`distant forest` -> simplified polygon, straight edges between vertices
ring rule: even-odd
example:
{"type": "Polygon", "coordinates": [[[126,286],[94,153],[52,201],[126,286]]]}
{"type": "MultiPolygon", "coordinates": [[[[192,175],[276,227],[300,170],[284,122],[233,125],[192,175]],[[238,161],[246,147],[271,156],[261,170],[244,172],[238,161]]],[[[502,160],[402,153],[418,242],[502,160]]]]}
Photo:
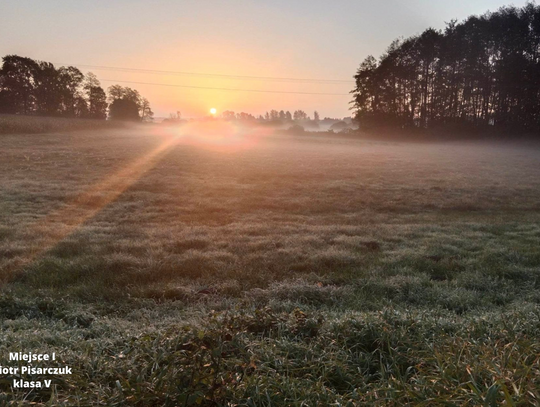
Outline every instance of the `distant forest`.
{"type": "MultiPolygon", "coordinates": [[[[243,112],[235,113],[234,111],[226,110],[221,113],[219,119],[231,122],[241,122],[245,125],[255,124],[274,127],[283,129],[288,127],[291,132],[318,131],[349,133],[354,132],[355,128],[351,117],[339,118],[324,117],[322,120],[318,111],[314,111],[312,119],[304,110],[299,110],[289,111],[272,109],[263,115],[255,116],[249,113],[243,112]]],[[[178,111],[162,121],[165,124],[180,124],[189,122],[189,120],[183,119],[180,111],[178,111]]],[[[214,120],[214,116],[209,116],[204,119],[214,120]]]]}
{"type": "Polygon", "coordinates": [[[362,129],[392,128],[441,129],[493,129],[507,131],[540,131],[540,6],[530,3],[522,8],[508,7],[480,16],[472,16],[461,22],[451,21],[442,32],[431,28],[416,36],[394,41],[378,61],[372,55],[366,58],[356,73],[353,106],[355,120],[362,129]]]}
{"type": "Polygon", "coordinates": [[[103,119],[107,118],[121,120],[146,121],[151,119],[153,115],[149,102],[134,89],[117,85],[110,86],[106,94],[95,75],[91,73],[85,75],[78,69],[72,66],[56,68],[53,64],[15,55],[8,55],[3,58],[3,63],[0,72],[0,113],[96,119],[103,119]]]}

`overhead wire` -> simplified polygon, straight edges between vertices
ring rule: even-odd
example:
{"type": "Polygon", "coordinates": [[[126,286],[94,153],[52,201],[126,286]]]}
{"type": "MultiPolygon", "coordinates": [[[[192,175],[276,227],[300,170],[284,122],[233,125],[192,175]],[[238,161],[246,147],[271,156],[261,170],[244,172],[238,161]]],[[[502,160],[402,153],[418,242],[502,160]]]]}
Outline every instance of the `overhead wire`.
{"type": "Polygon", "coordinates": [[[349,96],[349,93],[336,93],[314,92],[285,91],[278,91],[259,89],[230,88],[218,87],[211,87],[188,85],[167,84],[163,83],[147,82],[130,81],[107,79],[100,79],[100,81],[105,82],[109,82],[122,83],[144,85],[159,86],[172,87],[209,90],[218,90],[223,91],[244,92],[268,93],[281,94],[290,94],[313,95],[341,96],[349,96]]]}
{"type": "Polygon", "coordinates": [[[240,80],[273,81],[304,83],[331,84],[351,84],[355,82],[351,80],[335,79],[307,78],[281,77],[259,76],[237,75],[207,73],[193,72],[146,69],[121,67],[114,67],[98,65],[75,64],[55,63],[56,65],[81,67],[99,70],[104,70],[120,72],[139,73],[166,75],[194,76],[203,77],[210,77],[231,79],[240,80]]]}

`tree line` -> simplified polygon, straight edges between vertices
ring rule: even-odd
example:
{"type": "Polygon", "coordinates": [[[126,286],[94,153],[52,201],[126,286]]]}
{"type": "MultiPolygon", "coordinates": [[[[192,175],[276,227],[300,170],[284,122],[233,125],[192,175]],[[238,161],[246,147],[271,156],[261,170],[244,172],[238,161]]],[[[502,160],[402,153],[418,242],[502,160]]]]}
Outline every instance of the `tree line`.
{"type": "Polygon", "coordinates": [[[118,85],[111,86],[106,93],[96,76],[91,72],[85,75],[78,69],[72,66],[56,68],[52,63],[34,60],[30,58],[13,55],[8,55],[2,58],[3,63],[0,72],[0,113],[30,115],[37,115],[94,119],[102,119],[145,121],[151,120],[153,116],[148,100],[140,95],[136,90],[118,85]]]}
{"type": "MultiPolygon", "coordinates": [[[[263,115],[265,116],[261,115],[257,118],[261,121],[283,121],[287,122],[296,121],[302,121],[311,120],[307,113],[302,110],[297,110],[292,113],[289,111],[282,110],[278,111],[273,109],[263,115]]],[[[317,121],[320,119],[317,110],[314,113],[314,120],[317,121]]]]}
{"type": "Polygon", "coordinates": [[[479,16],[472,16],[461,22],[451,21],[444,30],[428,29],[419,35],[394,41],[378,61],[371,55],[363,61],[354,77],[356,82],[353,103],[354,117],[360,127],[365,129],[385,127],[399,128],[494,129],[508,131],[540,131],[540,6],[530,3],[521,8],[507,7],[479,16]]]}
{"type": "MultiPolygon", "coordinates": [[[[249,120],[263,122],[282,122],[303,121],[307,121],[311,120],[307,113],[302,110],[297,110],[292,113],[290,111],[278,110],[273,109],[268,111],[263,115],[256,116],[244,112],[236,113],[232,111],[224,111],[221,116],[225,120],[249,120]]],[[[320,118],[319,112],[315,111],[312,120],[318,122],[320,118]]]]}

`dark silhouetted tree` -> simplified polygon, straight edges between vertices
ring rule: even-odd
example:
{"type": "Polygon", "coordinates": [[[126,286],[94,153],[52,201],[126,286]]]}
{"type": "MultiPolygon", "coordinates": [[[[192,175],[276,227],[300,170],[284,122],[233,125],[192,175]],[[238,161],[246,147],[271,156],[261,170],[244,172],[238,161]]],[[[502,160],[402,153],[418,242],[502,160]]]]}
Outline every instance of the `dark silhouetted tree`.
{"type": "Polygon", "coordinates": [[[70,67],[61,67],[58,71],[60,86],[60,94],[62,102],[62,115],[69,117],[77,117],[81,110],[81,104],[83,103],[82,90],[82,84],[85,76],[77,68],[69,66],[70,67]]]}
{"type": "Polygon", "coordinates": [[[35,75],[39,68],[38,63],[31,59],[14,55],[8,55],[3,58],[3,65],[0,71],[1,82],[0,97],[1,103],[0,108],[3,113],[17,113],[26,114],[33,113],[35,108],[35,75]]]}
{"type": "Polygon", "coordinates": [[[94,119],[106,119],[107,115],[107,106],[108,108],[107,98],[105,92],[101,86],[99,81],[93,73],[89,72],[85,78],[83,87],[88,106],[86,117],[94,119]]]}
{"type": "Polygon", "coordinates": [[[122,98],[113,100],[109,107],[109,116],[111,120],[135,121],[139,121],[142,119],[139,115],[139,106],[136,102],[131,99],[126,99],[122,98]]]}
{"type": "Polygon", "coordinates": [[[137,90],[132,89],[128,87],[123,87],[119,85],[114,85],[108,88],[109,95],[108,100],[110,101],[109,112],[110,119],[119,120],[143,120],[147,121],[153,119],[153,113],[150,107],[148,100],[142,97],[137,90]],[[137,118],[133,115],[133,106],[137,106],[137,118]],[[116,103],[119,101],[123,101],[120,103],[116,103]]]}
{"type": "Polygon", "coordinates": [[[300,110],[296,110],[293,114],[293,119],[296,121],[300,121],[308,119],[308,117],[306,113],[304,111],[300,110]]]}
{"type": "Polygon", "coordinates": [[[451,20],[444,31],[429,29],[417,36],[393,42],[379,61],[370,56],[360,66],[355,76],[354,102],[355,120],[362,128],[380,127],[453,128],[492,128],[517,131],[540,131],[540,6],[530,3],[521,8],[504,7],[493,13],[470,17],[460,23],[451,20]]]}
{"type": "MultiPolygon", "coordinates": [[[[0,73],[0,113],[27,114],[105,119],[107,115],[107,97],[96,76],[90,73],[85,77],[80,70],[72,66],[56,68],[53,64],[34,60],[16,55],[8,55],[3,58],[0,73]]],[[[122,102],[116,105],[116,111],[112,116],[135,118],[131,113],[131,105],[136,104],[141,117],[147,121],[152,120],[153,114],[147,99],[143,98],[135,89],[115,85],[110,88],[109,98],[111,102],[122,99],[133,103],[122,102]]]]}
{"type": "Polygon", "coordinates": [[[51,63],[41,62],[34,75],[34,92],[36,113],[42,115],[56,116],[62,114],[62,100],[60,76],[58,71],[51,63]]]}
{"type": "Polygon", "coordinates": [[[150,105],[149,101],[145,98],[141,98],[140,105],[140,114],[142,121],[149,122],[153,121],[153,118],[154,114],[150,106],[150,105]]]}

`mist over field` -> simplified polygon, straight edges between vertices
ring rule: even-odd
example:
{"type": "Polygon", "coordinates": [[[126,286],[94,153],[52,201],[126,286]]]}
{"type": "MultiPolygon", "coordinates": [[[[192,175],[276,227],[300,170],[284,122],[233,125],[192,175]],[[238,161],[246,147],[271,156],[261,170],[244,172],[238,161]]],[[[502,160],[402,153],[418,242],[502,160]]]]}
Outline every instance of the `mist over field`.
{"type": "MultiPolygon", "coordinates": [[[[174,405],[180,400],[211,405],[229,400],[257,404],[269,398],[281,406],[299,398],[314,403],[361,402],[384,405],[391,399],[407,402],[429,399],[473,403],[495,385],[517,399],[532,401],[537,397],[537,334],[539,330],[540,147],[536,142],[480,141],[440,142],[403,142],[318,133],[288,134],[218,122],[202,122],[181,126],[143,126],[68,133],[2,135],[0,170],[0,277],[4,284],[2,299],[2,350],[27,347],[59,353],[75,372],[56,381],[55,394],[49,389],[32,390],[28,397],[37,402],[52,400],[59,405],[142,402],[146,405],[174,405]],[[520,394],[511,386],[518,382],[520,394]]],[[[2,397],[17,400],[26,393],[16,391],[2,397]]]]}
{"type": "Polygon", "coordinates": [[[88,2],[28,0],[1,5],[0,49],[0,406],[272,407],[287,406],[540,406],[540,6],[530,1],[501,7],[493,0],[461,2],[386,2],[345,0],[341,2],[208,2],[140,1],[88,2]]]}

